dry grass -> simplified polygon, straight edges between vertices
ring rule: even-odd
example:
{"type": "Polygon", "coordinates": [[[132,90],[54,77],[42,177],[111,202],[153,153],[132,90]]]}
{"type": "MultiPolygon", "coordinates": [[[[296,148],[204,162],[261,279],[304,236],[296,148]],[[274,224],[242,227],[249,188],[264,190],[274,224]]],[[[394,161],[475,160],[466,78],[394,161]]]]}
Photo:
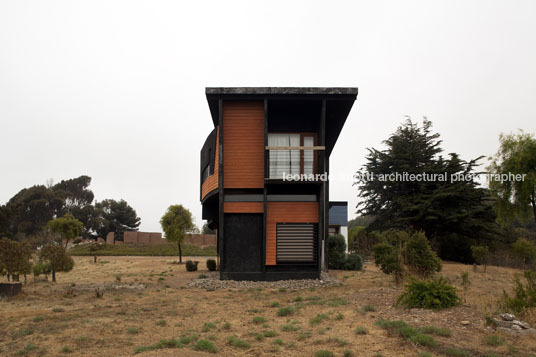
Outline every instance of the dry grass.
{"type": "Polygon", "coordinates": [[[489,267],[486,273],[473,273],[471,266],[445,263],[443,274],[460,288],[460,273],[468,270],[472,284],[466,296],[467,304],[455,308],[437,312],[405,310],[393,307],[400,290],[391,280],[368,263],[364,272],[332,271],[335,276],[344,281],[343,286],[299,291],[273,289],[227,290],[209,291],[185,288],[186,284],[206,271],[205,258],[198,258],[200,271],[186,273],[184,265],[170,264],[177,258],[167,257],[103,257],[94,265],[91,257],[76,257],[76,267],[72,272],[58,275],[58,283],[34,282],[30,278],[21,295],[10,300],[0,300],[0,355],[10,355],[129,356],[137,349],[140,356],[214,356],[209,347],[213,345],[219,356],[312,356],[319,350],[332,350],[337,357],[349,350],[356,356],[416,356],[425,349],[390,333],[374,324],[379,318],[402,320],[413,326],[433,326],[451,330],[451,336],[434,336],[438,343],[473,352],[503,354],[516,350],[515,355],[527,355],[536,350],[536,341],[531,337],[502,336],[504,343],[494,347],[486,343],[486,335],[497,334],[484,327],[484,313],[496,311],[495,303],[502,293],[502,288],[511,288],[514,269],[489,267]],[[279,309],[292,307],[293,314],[279,316],[279,309]],[[97,299],[94,292],[97,288],[105,290],[104,297],[97,299]],[[71,298],[64,293],[71,287],[77,295],[71,298]],[[460,320],[470,320],[469,326],[461,326],[460,320]],[[144,289],[126,288],[143,284],[144,289]],[[144,352],[143,346],[151,347],[144,352]],[[356,333],[358,329],[367,333],[356,333]]]}

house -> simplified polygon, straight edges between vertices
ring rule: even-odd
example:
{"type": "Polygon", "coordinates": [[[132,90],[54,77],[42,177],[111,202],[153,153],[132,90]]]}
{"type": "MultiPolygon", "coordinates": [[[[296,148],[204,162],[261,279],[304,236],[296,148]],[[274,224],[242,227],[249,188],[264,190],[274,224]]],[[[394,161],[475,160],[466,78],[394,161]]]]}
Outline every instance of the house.
{"type": "Polygon", "coordinates": [[[218,234],[217,244],[221,279],[248,280],[318,279],[321,271],[327,269],[326,247],[329,225],[329,159],[343,126],[357,96],[357,88],[313,88],[235,87],[231,88],[206,88],[206,94],[214,128],[206,139],[201,151],[200,183],[202,216],[218,234]]]}
{"type": "Polygon", "coordinates": [[[348,206],[347,202],[339,201],[329,201],[329,213],[328,234],[333,235],[340,234],[345,238],[346,248],[347,253],[349,249],[348,238],[348,206]]]}

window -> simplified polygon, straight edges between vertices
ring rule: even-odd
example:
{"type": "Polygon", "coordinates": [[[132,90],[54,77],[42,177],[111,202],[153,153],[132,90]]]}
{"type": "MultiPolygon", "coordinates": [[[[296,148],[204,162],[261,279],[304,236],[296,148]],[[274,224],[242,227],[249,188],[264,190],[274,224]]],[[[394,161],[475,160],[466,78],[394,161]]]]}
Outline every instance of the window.
{"type": "Polygon", "coordinates": [[[204,169],[202,173],[202,184],[210,175],[210,165],[207,165],[204,169]]]}
{"type": "Polygon", "coordinates": [[[201,179],[202,184],[213,172],[212,170],[211,172],[211,168],[210,164],[212,159],[212,149],[209,148],[208,152],[209,162],[205,167],[202,172],[201,179]]]}
{"type": "Polygon", "coordinates": [[[276,230],[276,251],[277,263],[312,263],[316,262],[316,255],[315,253],[317,224],[307,223],[277,223],[276,230]]]}
{"type": "MultiPolygon", "coordinates": [[[[269,178],[278,178],[282,179],[284,174],[300,174],[300,155],[299,150],[270,150],[269,155],[269,178]]],[[[300,146],[300,134],[268,134],[268,146],[300,146]]]]}
{"type": "MultiPolygon", "coordinates": [[[[292,174],[290,175],[301,174],[313,174],[315,171],[315,157],[314,150],[269,150],[269,178],[279,179],[283,179],[283,175],[292,174]]],[[[292,134],[270,133],[268,136],[268,146],[283,147],[291,147],[308,146],[313,147],[315,144],[315,134],[292,134]]]]}
{"type": "MultiPolygon", "coordinates": [[[[314,162],[314,151],[312,150],[304,150],[303,155],[304,166],[303,173],[306,174],[313,174],[314,162]]],[[[304,136],[303,139],[303,146],[310,146],[310,147],[314,146],[314,137],[312,136],[304,136]]]]}

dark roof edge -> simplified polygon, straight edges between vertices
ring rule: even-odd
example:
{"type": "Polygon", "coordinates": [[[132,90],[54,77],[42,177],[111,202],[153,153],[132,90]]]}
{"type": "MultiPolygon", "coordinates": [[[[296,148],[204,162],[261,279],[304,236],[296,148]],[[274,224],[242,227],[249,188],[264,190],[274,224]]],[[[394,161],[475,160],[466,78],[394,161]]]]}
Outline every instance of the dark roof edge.
{"type": "Polygon", "coordinates": [[[205,89],[206,95],[358,95],[358,88],[354,87],[206,87],[205,89]]]}

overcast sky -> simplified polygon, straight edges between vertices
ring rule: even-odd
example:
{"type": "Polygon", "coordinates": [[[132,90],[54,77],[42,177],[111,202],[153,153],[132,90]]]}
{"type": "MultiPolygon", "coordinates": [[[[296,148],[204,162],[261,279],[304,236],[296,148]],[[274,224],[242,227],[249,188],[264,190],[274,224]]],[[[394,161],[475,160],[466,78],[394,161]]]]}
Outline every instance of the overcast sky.
{"type": "Polygon", "coordinates": [[[199,197],[199,151],[213,125],[203,89],[208,86],[357,86],[360,92],[331,157],[330,200],[346,200],[354,208],[357,193],[351,182],[336,180],[339,174],[350,175],[365,163],[366,147],[378,147],[409,114],[415,119],[427,116],[441,135],[446,153],[456,151],[466,160],[497,151],[499,134],[521,129],[536,133],[536,1],[274,1],[33,1],[0,1],[0,203],[5,203],[22,188],[45,183],[49,177],[57,181],[89,174],[96,199],[125,199],[141,216],[141,231],[160,231],[159,219],[170,204],[182,203],[193,212],[198,224],[202,224],[199,197]]]}

